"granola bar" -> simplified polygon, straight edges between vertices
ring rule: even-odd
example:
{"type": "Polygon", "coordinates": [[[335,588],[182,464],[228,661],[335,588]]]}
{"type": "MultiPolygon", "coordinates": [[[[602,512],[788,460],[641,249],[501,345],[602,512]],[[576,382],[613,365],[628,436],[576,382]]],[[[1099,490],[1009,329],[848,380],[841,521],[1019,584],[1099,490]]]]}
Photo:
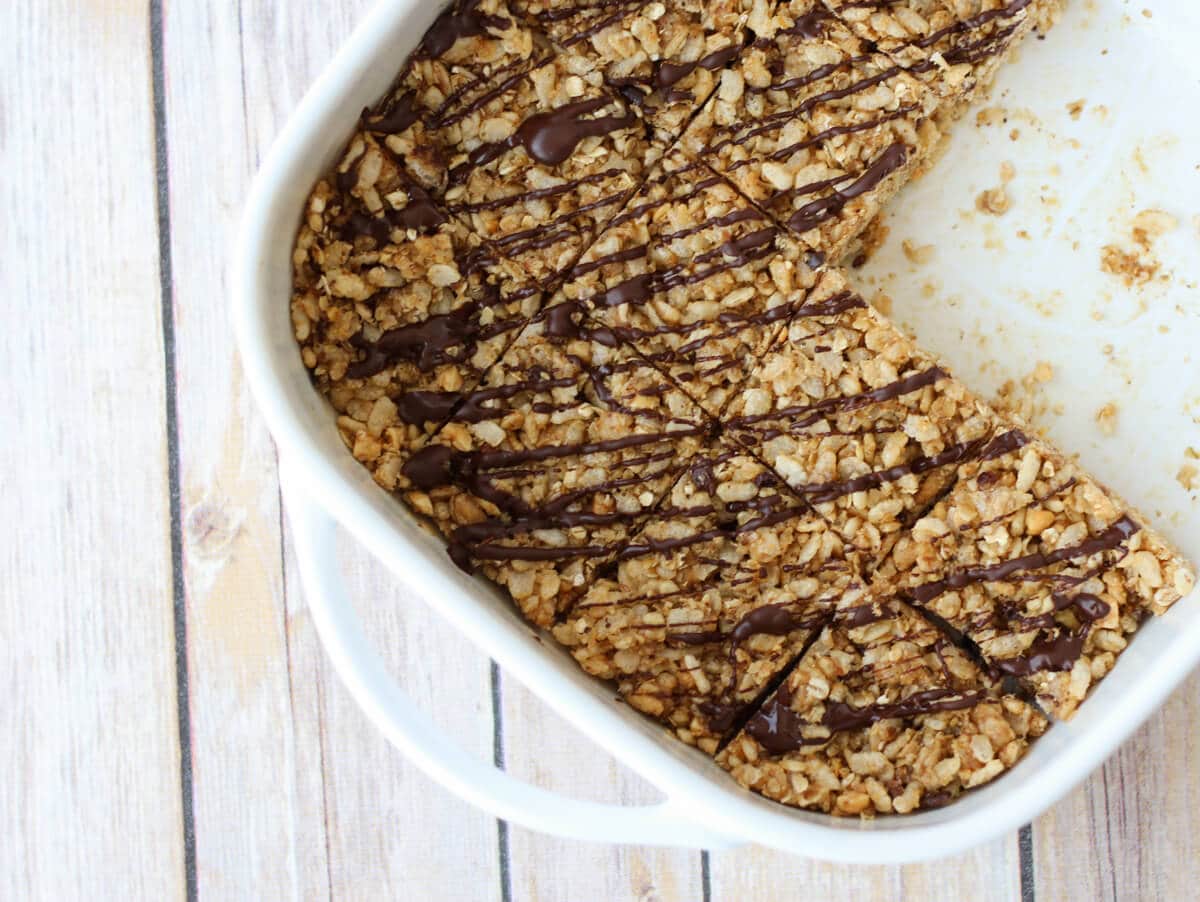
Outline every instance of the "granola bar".
{"type": "Polygon", "coordinates": [[[717,416],[743,383],[753,362],[764,353],[792,311],[802,304],[815,279],[801,247],[722,178],[675,151],[665,159],[658,175],[648,182],[582,257],[558,295],[585,305],[595,320],[638,351],[688,391],[710,415],[717,416]]]}
{"type": "Polygon", "coordinates": [[[861,582],[843,555],[842,542],[759,461],[720,440],[697,454],[662,506],[618,556],[615,571],[598,577],[554,633],[590,674],[615,682],[622,697],[636,708],[664,722],[681,740],[714,754],[721,737],[800,651],[838,605],[861,593],[861,582]]]}
{"type": "Polygon", "coordinates": [[[937,96],[884,55],[874,52],[816,0],[790,0],[779,5],[765,29],[722,76],[718,91],[680,139],[687,152],[712,166],[789,227],[809,246],[836,261],[882,206],[934,150],[940,136],[930,117],[937,104],[937,96]]]}
{"type": "Polygon", "coordinates": [[[599,73],[580,76],[571,56],[564,54],[532,70],[502,97],[470,115],[442,134],[449,166],[443,200],[449,210],[482,237],[493,243],[518,277],[524,273],[551,290],[608,220],[616,215],[661,154],[662,148],[647,135],[644,122],[633,112],[628,101],[601,83],[599,73]]]}
{"type": "Polygon", "coordinates": [[[726,428],[737,441],[770,464],[794,490],[807,499],[863,556],[868,571],[905,527],[954,481],[957,465],[981,452],[996,424],[994,413],[847,287],[843,273],[828,269],[770,350],[753,367],[749,378],[722,418],[726,428]]]}
{"type": "Polygon", "coordinates": [[[404,465],[401,475],[408,487],[406,497],[415,510],[432,518],[450,540],[451,554],[462,567],[474,567],[507,588],[525,615],[537,625],[547,626],[587,585],[596,568],[615,555],[634,534],[640,522],[666,494],[710,427],[696,404],[631,351],[592,333],[571,304],[548,307],[535,317],[475,391],[465,394],[440,433],[404,465]]]}
{"type": "Polygon", "coordinates": [[[1044,30],[1056,20],[1066,0],[824,0],[825,5],[839,16],[859,35],[930,86],[944,100],[938,115],[943,122],[956,117],[981,90],[985,90],[1008,55],[1036,25],[1044,30]]]}
{"type": "Polygon", "coordinates": [[[990,682],[963,652],[901,602],[891,599],[842,609],[807,652],[779,690],[758,711],[716,759],[744,786],[785,804],[841,815],[903,814],[948,803],[963,792],[990,781],[1015,764],[1047,726],[1045,718],[1028,703],[990,682]]]}
{"type": "Polygon", "coordinates": [[[747,19],[764,20],[769,6],[768,0],[678,0],[669,3],[658,0],[564,0],[519,0],[516,5],[557,43],[601,73],[608,84],[621,91],[665,137],[675,137],[715,87],[720,72],[739,52],[747,19]]]}
{"type": "Polygon", "coordinates": [[[1191,590],[1195,578],[1182,560],[1115,497],[1048,446],[1013,427],[995,438],[978,460],[964,466],[956,486],[898,542],[875,577],[881,589],[895,591],[939,617],[973,643],[994,674],[1020,677],[1044,708],[1060,718],[1070,718],[1089,690],[1109,672],[1144,618],[1161,613],[1191,590]]]}
{"type": "Polygon", "coordinates": [[[453,146],[465,119],[504,99],[532,69],[549,61],[554,53],[548,42],[512,12],[505,0],[454,0],[432,25],[406,63],[391,91],[363,117],[363,127],[384,140],[420,184],[440,195],[445,188],[449,152],[444,145],[453,146]]]}
{"type": "Polygon", "coordinates": [[[400,466],[444,420],[457,393],[473,389],[541,301],[541,294],[531,285],[522,286],[502,277],[486,246],[441,209],[421,187],[412,182],[389,150],[369,133],[358,133],[330,177],[320,182],[310,197],[294,254],[292,323],[306,366],[341,416],[338,423],[343,439],[384,488],[395,489],[400,466]]]}

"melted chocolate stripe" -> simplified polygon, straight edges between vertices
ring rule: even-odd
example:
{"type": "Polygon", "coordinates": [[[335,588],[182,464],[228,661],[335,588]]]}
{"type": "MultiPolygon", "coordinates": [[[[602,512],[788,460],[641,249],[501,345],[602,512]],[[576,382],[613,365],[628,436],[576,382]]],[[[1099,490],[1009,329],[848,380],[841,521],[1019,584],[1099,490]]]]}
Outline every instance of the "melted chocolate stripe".
{"type": "Polygon", "coordinates": [[[1001,581],[1024,571],[1036,571],[1060,562],[1069,561],[1116,549],[1142,528],[1126,514],[1112,525],[1096,536],[1074,545],[1048,552],[1040,552],[983,567],[964,569],[942,579],[916,587],[910,593],[913,600],[919,604],[927,604],[948,590],[964,588],[975,583],[1001,581]]]}

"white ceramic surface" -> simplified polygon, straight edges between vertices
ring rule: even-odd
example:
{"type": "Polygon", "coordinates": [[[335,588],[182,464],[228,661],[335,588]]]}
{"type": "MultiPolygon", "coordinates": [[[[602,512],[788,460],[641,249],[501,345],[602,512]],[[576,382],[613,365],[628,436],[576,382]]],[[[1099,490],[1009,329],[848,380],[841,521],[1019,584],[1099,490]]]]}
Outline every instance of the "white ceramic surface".
{"type": "MultiPolygon", "coordinates": [[[[499,816],[530,827],[584,839],[713,847],[751,841],[800,854],[840,861],[901,862],[947,855],[1014,829],[1032,819],[1089,774],[1148,716],[1200,660],[1200,602],[1195,594],[1147,625],[1072,722],[1056,725],[1010,773],[944,809],[865,822],[790,810],[742,790],[715,765],[612,698],[611,689],[583,674],[559,647],[538,640],[496,590],[454,568],[443,548],[344,451],[327,404],[313,390],[295,347],[288,312],[291,246],[307,192],[339,152],[361,109],[379,97],[440,6],[418,0],[385,0],[374,9],[302,102],[265,163],[249,200],[239,245],[233,316],[248,378],[280,450],[289,510],[310,608],[336,669],[369,716],[414,763],[456,793],[499,816]],[[569,800],[521,783],[456,748],[404,697],[363,634],[336,570],[335,523],[340,525],[489,655],[586,734],[662,790],[668,800],[657,806],[630,808],[569,800]]],[[[1198,15],[1183,2],[1158,2],[1150,20],[1118,0],[1076,1],[1065,22],[1044,41],[1030,41],[1002,76],[994,102],[1011,108],[1005,126],[963,127],[933,174],[905,191],[888,244],[859,276],[864,288],[885,287],[895,299],[897,316],[982,390],[1029,371],[1036,359],[1054,360],[1058,373],[1045,392],[1068,409],[1048,423],[1052,435],[1148,514],[1194,559],[1200,558],[1200,509],[1172,477],[1187,446],[1200,448],[1200,381],[1193,353],[1200,339],[1194,292],[1200,267],[1200,181],[1194,156],[1200,131],[1191,112],[1200,107],[1200,77],[1187,35],[1196,33],[1198,15]],[[1171,278],[1133,293],[1098,271],[1099,247],[1126,235],[1133,212],[1150,206],[1179,217],[1180,227],[1155,245],[1171,278]],[[1013,209],[999,220],[968,212],[978,191],[995,184],[1001,160],[1014,162],[1013,209]],[[1121,410],[1117,437],[1101,438],[1091,413],[1114,398],[1121,410]],[[900,237],[935,246],[934,262],[910,267],[900,252],[900,237]],[[1077,120],[1070,117],[1065,104],[1083,98],[1088,104],[1077,120]]]]}

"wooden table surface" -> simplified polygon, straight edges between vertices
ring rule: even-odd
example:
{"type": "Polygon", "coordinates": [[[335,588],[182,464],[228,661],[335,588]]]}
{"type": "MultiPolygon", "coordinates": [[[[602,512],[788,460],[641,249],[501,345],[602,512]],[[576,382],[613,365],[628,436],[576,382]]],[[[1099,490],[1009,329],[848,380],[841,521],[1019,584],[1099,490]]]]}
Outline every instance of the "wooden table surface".
{"type": "MultiPolygon", "coordinates": [[[[369,0],[185,0],[170,4],[124,0],[6,0],[0,15],[6,41],[0,97],[2,298],[11,320],[0,333],[0,369],[9,399],[0,418],[0,602],[4,731],[0,735],[0,899],[230,899],[769,900],[790,898],[1035,899],[1193,899],[1200,880],[1200,806],[1199,773],[1200,676],[1195,675],[1108,765],[1033,824],[969,854],[926,866],[853,868],[812,862],[753,847],[713,854],[571,843],[509,827],[461,803],[409,766],[368,723],[333,675],[302,599],[280,500],[273,447],[249,396],[227,324],[231,247],[251,175],[300,96],[367,8],[369,0]]],[[[655,794],[507,678],[361,551],[343,551],[369,627],[409,691],[468,747],[534,782],[581,797],[639,803],[655,794]]]]}

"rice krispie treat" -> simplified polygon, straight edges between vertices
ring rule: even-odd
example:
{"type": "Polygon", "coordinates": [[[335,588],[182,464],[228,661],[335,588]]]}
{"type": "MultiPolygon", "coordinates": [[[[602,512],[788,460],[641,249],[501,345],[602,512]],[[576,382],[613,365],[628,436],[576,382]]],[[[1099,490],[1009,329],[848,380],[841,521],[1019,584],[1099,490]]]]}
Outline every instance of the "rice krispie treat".
{"type": "Polygon", "coordinates": [[[547,41],[513,14],[504,0],[454,0],[432,25],[404,67],[390,93],[363,117],[363,126],[386,141],[422,186],[439,192],[445,188],[447,157],[442,148],[442,133],[462,122],[465,118],[509,94],[530,70],[551,60],[554,52],[547,41]]]}
{"type": "Polygon", "coordinates": [[[711,425],[688,397],[628,349],[590,331],[571,304],[549,307],[535,318],[492,369],[479,389],[466,393],[440,433],[402,467],[409,505],[431,518],[449,538],[453,558],[464,568],[478,567],[485,575],[507,588],[527,618],[544,627],[588,584],[597,567],[614,556],[631,539],[641,521],[668,491],[711,425]]]}
{"type": "Polygon", "coordinates": [[[557,296],[583,303],[597,323],[609,328],[618,340],[627,342],[686,389],[710,415],[718,415],[732,395],[738,391],[754,361],[764,353],[793,310],[802,305],[814,279],[802,248],[727,182],[677,151],[665,158],[658,175],[646,184],[582,257],[557,296]]]}
{"type": "Polygon", "coordinates": [[[306,365],[339,414],[338,429],[356,457],[370,467],[376,480],[388,490],[396,487],[400,465],[447,417],[460,392],[472,390],[541,303],[541,292],[502,277],[488,248],[432,201],[425,191],[409,179],[390,151],[369,133],[359,133],[331,175],[319,183],[310,197],[294,254],[292,324],[306,365]]]}
{"type": "Polygon", "coordinates": [[[900,539],[875,577],[881,591],[895,591],[940,618],[972,642],[994,674],[1020,677],[1045,709],[1059,717],[1070,717],[1092,686],[1108,673],[1145,617],[1161,613],[1191,590],[1195,578],[1184,562],[1116,498],[1042,442],[1012,428],[995,439],[983,457],[963,467],[956,487],[900,539]]]}
{"type": "Polygon", "coordinates": [[[862,594],[860,581],[843,555],[841,540],[760,462],[719,440],[697,454],[666,500],[617,558],[617,566],[597,578],[554,633],[588,673],[615,682],[622,697],[634,707],[662,721],[683,741],[714,754],[720,739],[751,707],[776,675],[795,658],[840,602],[862,594]]]}
{"type": "Polygon", "coordinates": [[[599,73],[576,74],[577,61],[566,52],[527,74],[505,95],[468,116],[440,134],[449,167],[443,200],[449,210],[485,239],[493,242],[518,279],[523,272],[551,290],[610,218],[616,215],[661,154],[661,147],[648,136],[646,124],[633,112],[628,101],[603,84],[599,73]]]}
{"type": "Polygon", "coordinates": [[[928,84],[944,100],[940,115],[945,121],[958,115],[980,90],[986,89],[1011,50],[1036,26],[1044,30],[1055,22],[1066,0],[822,0],[828,8],[834,11],[860,36],[928,84]]]}
{"type": "Polygon", "coordinates": [[[990,781],[1015,764],[1047,726],[1045,718],[1028,703],[990,682],[964,653],[904,604],[895,600],[842,609],[807,652],[781,688],[759,710],[716,759],[744,786],[782,803],[838,815],[903,814],[948,803],[963,792],[990,781]]]}
{"type": "Polygon", "coordinates": [[[601,73],[609,84],[619,89],[664,136],[676,137],[696,109],[709,97],[722,70],[740,51],[746,20],[763,21],[771,4],[766,0],[617,0],[513,0],[515,4],[555,41],[601,73]]]}
{"type": "Polygon", "coordinates": [[[886,201],[933,151],[940,137],[930,118],[938,97],[884,55],[874,52],[816,0],[792,0],[780,3],[765,29],[722,76],[718,91],[683,135],[682,144],[688,153],[712,166],[799,235],[806,244],[836,261],[886,201]]]}
{"type": "Polygon", "coordinates": [[[840,270],[827,270],[771,349],[753,367],[743,389],[727,409],[722,419],[732,438],[763,459],[822,514],[847,541],[863,553],[867,571],[892,542],[954,479],[957,465],[981,453],[995,425],[995,415],[939,365],[849,289],[840,270]]]}

